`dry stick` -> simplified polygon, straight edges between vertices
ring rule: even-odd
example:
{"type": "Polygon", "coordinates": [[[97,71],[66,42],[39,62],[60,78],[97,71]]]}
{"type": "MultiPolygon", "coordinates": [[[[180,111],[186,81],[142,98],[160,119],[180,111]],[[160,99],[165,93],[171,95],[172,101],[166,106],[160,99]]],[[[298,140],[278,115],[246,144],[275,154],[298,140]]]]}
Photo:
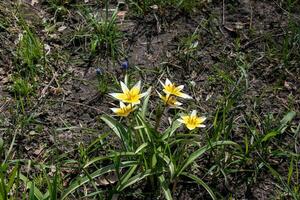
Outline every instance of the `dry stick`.
{"type": "Polygon", "coordinates": [[[41,95],[38,100],[40,100],[44,97],[45,97],[46,92],[47,90],[56,78],[57,74],[55,71],[53,74],[53,76],[49,83],[45,86],[41,92],[41,95]]]}
{"type": "Polygon", "coordinates": [[[75,105],[82,106],[95,110],[101,113],[105,113],[99,109],[95,107],[90,106],[82,103],[76,102],[65,100],[49,100],[47,101],[57,102],[66,103],[75,105]]]}
{"type": "Polygon", "coordinates": [[[222,24],[224,27],[225,23],[225,0],[223,0],[222,7],[222,24]]]}
{"type": "Polygon", "coordinates": [[[9,99],[3,103],[0,108],[0,112],[4,112],[4,110],[5,110],[7,105],[10,103],[11,99],[9,99]]]}
{"type": "Polygon", "coordinates": [[[249,24],[250,27],[250,31],[252,29],[253,17],[253,9],[251,1],[249,2],[250,4],[250,26],[249,24]]]}

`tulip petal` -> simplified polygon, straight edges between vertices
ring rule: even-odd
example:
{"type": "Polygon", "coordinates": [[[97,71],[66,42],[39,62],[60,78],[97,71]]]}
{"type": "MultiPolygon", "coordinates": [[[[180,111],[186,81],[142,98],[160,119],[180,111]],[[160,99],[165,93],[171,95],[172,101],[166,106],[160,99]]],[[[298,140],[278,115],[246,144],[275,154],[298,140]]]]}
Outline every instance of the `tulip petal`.
{"type": "Polygon", "coordinates": [[[184,85],[179,85],[181,86],[177,86],[176,88],[179,92],[180,91],[184,88],[184,85]]]}
{"type": "Polygon", "coordinates": [[[196,116],[197,112],[196,110],[193,110],[191,114],[191,116],[196,116]]]}
{"type": "Polygon", "coordinates": [[[191,96],[184,93],[181,93],[181,91],[178,95],[179,97],[187,99],[192,99],[192,97],[191,96]]]}
{"type": "Polygon", "coordinates": [[[121,80],[120,82],[121,88],[124,94],[125,93],[129,91],[129,90],[125,83],[124,84],[121,80]]]}
{"type": "Polygon", "coordinates": [[[124,98],[124,94],[122,93],[110,93],[109,95],[119,100],[122,100],[124,98]]]}
{"type": "Polygon", "coordinates": [[[167,78],[165,82],[165,86],[168,85],[172,85],[172,82],[167,78]]]}

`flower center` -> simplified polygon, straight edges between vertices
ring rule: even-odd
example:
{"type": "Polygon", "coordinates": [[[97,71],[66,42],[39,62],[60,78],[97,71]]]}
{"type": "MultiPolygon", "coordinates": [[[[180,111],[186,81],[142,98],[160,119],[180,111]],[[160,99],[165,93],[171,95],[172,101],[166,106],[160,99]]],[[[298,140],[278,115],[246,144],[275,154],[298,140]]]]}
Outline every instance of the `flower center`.
{"type": "Polygon", "coordinates": [[[167,104],[171,105],[175,105],[176,101],[176,98],[174,96],[170,96],[167,100],[167,104]]]}
{"type": "Polygon", "coordinates": [[[137,95],[133,94],[133,92],[129,91],[127,92],[126,93],[126,100],[130,100],[135,99],[133,98],[137,95]]]}
{"type": "Polygon", "coordinates": [[[196,125],[197,123],[197,119],[194,115],[193,117],[189,117],[188,122],[188,123],[192,125],[196,125]]]}

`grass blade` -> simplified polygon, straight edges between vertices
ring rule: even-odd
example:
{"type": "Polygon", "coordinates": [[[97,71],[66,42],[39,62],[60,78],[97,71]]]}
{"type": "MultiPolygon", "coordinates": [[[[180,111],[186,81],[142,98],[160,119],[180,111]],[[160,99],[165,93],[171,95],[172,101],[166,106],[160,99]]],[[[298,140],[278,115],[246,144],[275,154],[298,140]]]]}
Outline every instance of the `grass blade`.
{"type": "Polygon", "coordinates": [[[210,195],[211,196],[213,200],[217,200],[217,198],[213,192],[210,188],[203,180],[192,174],[190,174],[183,172],[182,175],[183,175],[190,178],[196,182],[198,184],[204,187],[210,195]]]}
{"type": "Polygon", "coordinates": [[[190,155],[179,169],[176,174],[178,176],[191,164],[199,157],[205,153],[207,151],[216,146],[225,145],[233,145],[240,146],[236,143],[231,141],[216,141],[218,142],[214,142],[201,148],[190,155]]]}
{"type": "MultiPolygon", "coordinates": [[[[99,169],[94,172],[88,176],[81,177],[79,178],[70,185],[63,193],[61,198],[62,200],[64,199],[70,194],[83,185],[89,182],[91,178],[93,179],[98,177],[104,174],[111,172],[115,170],[115,165],[113,164],[99,169]]],[[[135,162],[128,161],[126,162],[122,162],[120,168],[132,166],[138,164],[135,162]]]]}
{"type": "Polygon", "coordinates": [[[134,176],[128,180],[128,181],[123,184],[119,185],[119,188],[118,186],[117,191],[121,191],[133,184],[142,180],[150,175],[152,175],[151,170],[146,170],[145,172],[137,174],[138,175],[134,176]]]}
{"type": "Polygon", "coordinates": [[[171,159],[167,156],[162,153],[157,154],[164,160],[169,168],[171,177],[171,180],[175,175],[175,167],[171,159]]]}
{"type": "Polygon", "coordinates": [[[21,180],[26,184],[26,188],[29,189],[31,189],[32,187],[34,195],[38,200],[42,200],[46,199],[45,197],[39,189],[34,186],[31,185],[35,184],[30,181],[29,180],[29,179],[22,174],[20,172],[20,176],[19,174],[21,180]]]}
{"type": "Polygon", "coordinates": [[[164,176],[162,175],[160,176],[159,177],[159,181],[162,189],[165,196],[166,200],[171,200],[173,199],[169,188],[164,176]]]}
{"type": "Polygon", "coordinates": [[[148,111],[148,105],[151,92],[151,88],[152,90],[151,86],[147,91],[146,93],[148,94],[145,96],[141,110],[141,116],[144,120],[146,115],[146,114],[148,111]]]}

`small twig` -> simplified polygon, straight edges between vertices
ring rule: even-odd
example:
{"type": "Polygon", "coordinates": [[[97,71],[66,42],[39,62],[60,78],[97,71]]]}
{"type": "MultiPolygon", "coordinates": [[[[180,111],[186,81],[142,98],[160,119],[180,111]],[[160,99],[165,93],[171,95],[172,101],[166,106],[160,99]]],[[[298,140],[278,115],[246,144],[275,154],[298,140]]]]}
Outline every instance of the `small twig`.
{"type": "Polygon", "coordinates": [[[101,113],[105,113],[103,111],[95,107],[90,106],[82,103],[70,101],[64,100],[47,100],[49,101],[56,102],[65,103],[81,106],[86,107],[97,111],[101,113]]]}
{"type": "Polygon", "coordinates": [[[222,24],[224,27],[225,23],[225,0],[223,0],[222,5],[222,24]]]}
{"type": "Polygon", "coordinates": [[[4,103],[0,108],[0,112],[3,112],[5,108],[11,100],[9,99],[8,101],[4,102],[4,103]]]}
{"type": "Polygon", "coordinates": [[[249,2],[250,4],[250,22],[249,26],[250,28],[248,29],[252,30],[253,18],[253,9],[251,1],[249,2]]]}
{"type": "Polygon", "coordinates": [[[154,12],[154,16],[156,20],[157,30],[158,33],[161,33],[161,26],[158,18],[156,14],[154,12]]]}
{"type": "Polygon", "coordinates": [[[53,76],[49,83],[45,86],[41,92],[41,95],[38,100],[40,100],[45,97],[46,92],[50,86],[53,82],[55,80],[56,80],[57,73],[55,73],[57,72],[53,73],[53,76]]]}

